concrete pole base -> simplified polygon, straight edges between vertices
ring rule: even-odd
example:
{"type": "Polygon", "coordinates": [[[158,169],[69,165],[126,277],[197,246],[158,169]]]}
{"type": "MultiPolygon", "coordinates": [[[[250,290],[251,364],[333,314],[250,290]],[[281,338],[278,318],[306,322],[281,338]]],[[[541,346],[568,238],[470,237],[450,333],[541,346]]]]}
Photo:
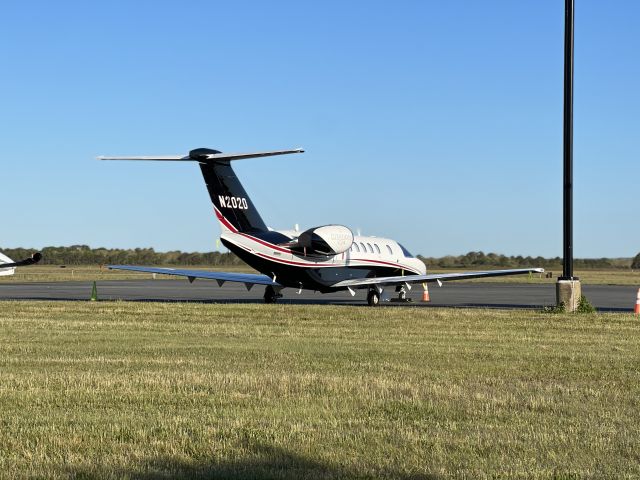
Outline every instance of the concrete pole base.
{"type": "Polygon", "coordinates": [[[581,284],[579,280],[575,279],[571,280],[559,279],[556,284],[556,300],[558,306],[563,303],[567,312],[574,312],[577,310],[581,296],[581,284]]]}

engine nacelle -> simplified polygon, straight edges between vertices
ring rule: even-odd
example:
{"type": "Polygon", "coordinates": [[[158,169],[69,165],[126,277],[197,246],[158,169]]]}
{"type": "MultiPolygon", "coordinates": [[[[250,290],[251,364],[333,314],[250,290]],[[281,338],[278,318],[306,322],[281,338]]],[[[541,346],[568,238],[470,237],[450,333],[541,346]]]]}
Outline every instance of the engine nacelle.
{"type": "Polygon", "coordinates": [[[296,246],[296,250],[302,250],[311,255],[324,255],[328,256],[340,254],[348,250],[351,246],[353,242],[353,234],[349,228],[341,225],[327,225],[309,229],[299,235],[296,246]]]}

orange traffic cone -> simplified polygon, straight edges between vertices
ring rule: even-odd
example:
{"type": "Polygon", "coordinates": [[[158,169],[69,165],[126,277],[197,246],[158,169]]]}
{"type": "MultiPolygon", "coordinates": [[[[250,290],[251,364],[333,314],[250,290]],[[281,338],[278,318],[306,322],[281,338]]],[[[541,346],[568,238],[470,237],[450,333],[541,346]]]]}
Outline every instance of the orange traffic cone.
{"type": "Polygon", "coordinates": [[[640,287],[638,290],[636,302],[634,312],[636,315],[640,315],[640,287]]]}
{"type": "MultiPolygon", "coordinates": [[[[430,298],[428,288],[427,283],[424,283],[423,286],[424,289],[422,298],[422,302],[430,302],[430,298]]],[[[640,290],[639,291],[640,293],[640,290]]]]}

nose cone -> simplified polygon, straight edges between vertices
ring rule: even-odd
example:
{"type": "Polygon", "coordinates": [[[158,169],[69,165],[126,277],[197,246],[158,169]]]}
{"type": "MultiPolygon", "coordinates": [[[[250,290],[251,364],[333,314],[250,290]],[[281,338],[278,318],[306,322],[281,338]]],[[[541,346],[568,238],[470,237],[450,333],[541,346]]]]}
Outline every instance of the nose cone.
{"type": "Polygon", "coordinates": [[[426,265],[419,259],[417,258],[412,258],[411,261],[412,266],[414,266],[416,270],[420,272],[421,275],[425,275],[427,271],[426,265]]]}

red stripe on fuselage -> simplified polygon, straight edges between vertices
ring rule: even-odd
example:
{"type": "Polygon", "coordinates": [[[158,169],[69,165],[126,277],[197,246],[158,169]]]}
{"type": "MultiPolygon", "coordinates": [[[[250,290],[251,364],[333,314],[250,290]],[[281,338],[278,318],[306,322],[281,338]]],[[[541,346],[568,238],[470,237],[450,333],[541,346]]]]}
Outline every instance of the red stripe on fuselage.
{"type": "Polygon", "coordinates": [[[257,255],[261,257],[277,263],[281,263],[309,268],[318,268],[335,267],[341,265],[331,265],[312,263],[307,263],[297,262],[280,258],[269,256],[268,254],[264,254],[260,252],[255,251],[250,253],[257,255]]]}
{"type": "MultiPolygon", "coordinates": [[[[261,257],[277,263],[281,263],[309,268],[349,268],[366,267],[363,265],[350,265],[346,263],[338,264],[324,264],[309,262],[311,263],[306,263],[296,262],[272,256],[255,251],[249,253],[257,255],[261,257]]],[[[397,269],[404,270],[412,273],[419,274],[421,273],[411,268],[402,265],[386,262],[374,260],[366,260],[360,259],[359,261],[365,261],[377,266],[386,267],[390,266],[397,269]]]]}
{"type": "MultiPolygon", "coordinates": [[[[245,233],[238,231],[218,210],[214,205],[214,210],[219,221],[225,225],[231,231],[248,239],[277,251],[294,255],[294,251],[270,243],[245,233]]],[[[320,268],[335,267],[349,267],[348,263],[338,264],[333,264],[329,265],[313,262],[306,261],[305,263],[292,261],[272,256],[255,251],[251,251],[246,249],[249,253],[256,254],[264,258],[281,263],[299,266],[320,268]]],[[[359,261],[371,263],[380,266],[389,266],[403,270],[406,270],[417,274],[421,273],[401,264],[372,259],[351,259],[351,261],[359,261]]]]}
{"type": "Polygon", "coordinates": [[[218,219],[223,225],[234,233],[238,233],[238,231],[218,210],[214,205],[214,211],[218,219]]]}
{"type": "Polygon", "coordinates": [[[380,260],[370,259],[356,259],[352,258],[351,261],[361,261],[373,263],[383,264],[394,267],[415,272],[412,268],[404,266],[404,265],[397,263],[388,262],[380,260]]]}
{"type": "Polygon", "coordinates": [[[284,253],[293,254],[291,250],[278,246],[262,240],[250,235],[241,232],[237,232],[237,234],[254,241],[265,246],[270,248],[284,253]]]}
{"type": "Polygon", "coordinates": [[[244,237],[254,241],[268,247],[281,252],[293,254],[292,250],[286,249],[281,247],[262,240],[255,237],[239,231],[220,213],[214,205],[214,210],[217,217],[220,222],[226,227],[234,233],[238,234],[244,237]]]}
{"type": "MultiPolygon", "coordinates": [[[[309,268],[345,268],[343,267],[352,268],[362,267],[365,265],[350,265],[346,263],[336,264],[326,264],[311,262],[298,262],[276,257],[260,252],[252,250],[237,244],[235,244],[251,254],[278,263],[309,268]]],[[[353,260],[356,261],[362,261],[370,263],[377,266],[386,267],[390,266],[399,269],[418,274],[420,273],[411,268],[401,265],[382,261],[363,259],[353,260]]]]}

